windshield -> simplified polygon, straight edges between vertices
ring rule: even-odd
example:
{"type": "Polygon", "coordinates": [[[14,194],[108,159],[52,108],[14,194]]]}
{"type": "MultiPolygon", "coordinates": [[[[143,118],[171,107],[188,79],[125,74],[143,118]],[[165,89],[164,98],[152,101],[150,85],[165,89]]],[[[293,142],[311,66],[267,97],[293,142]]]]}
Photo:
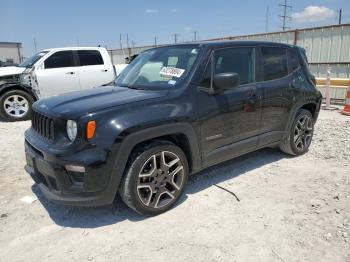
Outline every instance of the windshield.
{"type": "Polygon", "coordinates": [[[116,80],[116,85],[118,86],[141,89],[167,88],[172,87],[178,84],[187,77],[188,74],[196,60],[199,52],[198,46],[176,46],[174,47],[163,47],[149,50],[142,53],[135,58],[116,80]]]}
{"type": "Polygon", "coordinates": [[[19,67],[31,68],[38,60],[46,54],[49,52],[47,51],[42,51],[40,52],[35,54],[29,58],[24,61],[24,62],[19,65],[19,67]]]}

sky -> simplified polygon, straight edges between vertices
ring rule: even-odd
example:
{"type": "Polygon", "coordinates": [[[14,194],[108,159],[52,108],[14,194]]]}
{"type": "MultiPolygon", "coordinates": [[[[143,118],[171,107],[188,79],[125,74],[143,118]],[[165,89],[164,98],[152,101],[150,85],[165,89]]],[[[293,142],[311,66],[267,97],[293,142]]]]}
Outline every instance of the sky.
{"type": "MultiPolygon", "coordinates": [[[[178,42],[187,41],[193,41],[195,32],[198,40],[234,35],[261,33],[266,32],[266,17],[268,17],[268,32],[281,31],[282,19],[278,16],[283,13],[283,9],[278,5],[285,0],[182,0],[173,1],[159,0],[126,0],[122,1],[108,0],[93,1],[89,0],[61,0],[57,1],[41,0],[0,0],[0,11],[1,15],[0,30],[0,41],[8,41],[23,42],[24,56],[29,56],[35,51],[34,38],[36,43],[37,50],[53,47],[72,46],[94,46],[98,45],[116,48],[120,47],[120,33],[122,37],[122,44],[126,46],[127,34],[129,39],[129,45],[141,46],[146,45],[153,45],[155,36],[158,44],[173,43],[175,33],[178,42]]],[[[333,24],[337,24],[339,9],[342,9],[343,17],[343,23],[350,23],[350,0],[288,0],[288,4],[293,7],[287,11],[291,18],[286,24],[293,29],[333,24]]]]}

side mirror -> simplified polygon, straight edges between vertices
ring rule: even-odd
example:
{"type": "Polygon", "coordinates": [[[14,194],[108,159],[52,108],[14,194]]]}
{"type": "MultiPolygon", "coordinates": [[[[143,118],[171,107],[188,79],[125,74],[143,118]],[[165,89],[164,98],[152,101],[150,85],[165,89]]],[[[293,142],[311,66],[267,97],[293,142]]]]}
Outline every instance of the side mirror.
{"type": "Polygon", "coordinates": [[[220,90],[222,90],[234,88],[239,86],[239,82],[240,82],[239,76],[237,73],[233,73],[229,72],[230,73],[220,73],[215,75],[214,77],[214,81],[215,89],[220,90]]]}

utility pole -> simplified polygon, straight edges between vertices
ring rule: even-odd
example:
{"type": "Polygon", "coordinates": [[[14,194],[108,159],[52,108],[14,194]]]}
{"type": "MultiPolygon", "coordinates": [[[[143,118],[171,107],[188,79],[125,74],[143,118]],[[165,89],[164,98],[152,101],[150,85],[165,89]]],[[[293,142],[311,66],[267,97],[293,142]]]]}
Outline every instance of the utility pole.
{"type": "Polygon", "coordinates": [[[289,3],[286,1],[288,0],[284,0],[284,4],[281,4],[279,5],[283,7],[283,15],[280,15],[280,16],[283,20],[282,26],[281,27],[284,32],[286,29],[290,29],[291,28],[286,25],[287,21],[285,20],[290,19],[292,18],[286,14],[288,14],[288,9],[292,9],[292,6],[287,4],[289,3]]]}
{"type": "Polygon", "coordinates": [[[269,6],[267,6],[266,9],[265,25],[265,32],[268,33],[269,27],[269,6]]]}
{"type": "Polygon", "coordinates": [[[33,38],[34,48],[35,54],[37,51],[37,43],[35,38],[33,38]]]}
{"type": "Polygon", "coordinates": [[[123,57],[126,58],[125,52],[123,48],[122,39],[122,35],[120,32],[119,42],[120,40],[120,49],[121,49],[123,53],[123,57]]]}
{"type": "Polygon", "coordinates": [[[77,45],[79,48],[80,45],[79,38],[77,36],[77,45]]]}
{"type": "Polygon", "coordinates": [[[174,42],[177,43],[177,34],[175,32],[174,37],[174,42]]]}
{"type": "Polygon", "coordinates": [[[126,39],[127,43],[127,48],[129,48],[129,38],[127,33],[126,37],[127,41],[126,39]]]}
{"type": "Polygon", "coordinates": [[[157,37],[155,35],[154,40],[154,46],[157,46],[157,37]]]}
{"type": "Polygon", "coordinates": [[[123,49],[122,40],[122,34],[120,33],[119,41],[120,43],[120,49],[123,49]]]}
{"type": "Polygon", "coordinates": [[[198,41],[197,40],[197,31],[192,32],[194,33],[194,42],[198,41]]]}
{"type": "Polygon", "coordinates": [[[339,12],[339,26],[341,24],[342,20],[342,9],[340,9],[339,12]]]}

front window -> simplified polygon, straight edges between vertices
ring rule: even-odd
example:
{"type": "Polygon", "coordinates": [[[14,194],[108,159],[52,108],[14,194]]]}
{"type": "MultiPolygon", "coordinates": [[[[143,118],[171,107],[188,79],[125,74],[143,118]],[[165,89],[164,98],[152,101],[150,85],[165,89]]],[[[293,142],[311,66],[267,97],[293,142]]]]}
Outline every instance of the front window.
{"type": "Polygon", "coordinates": [[[61,68],[68,67],[74,67],[75,65],[73,53],[72,51],[60,51],[53,54],[48,58],[46,60],[44,63],[45,65],[45,69],[61,68]]]}
{"type": "Polygon", "coordinates": [[[172,47],[162,47],[146,51],[137,56],[137,57],[121,74],[116,81],[116,86],[145,89],[170,88],[177,85],[187,77],[193,66],[198,56],[199,51],[198,46],[176,46],[172,47]]]}
{"type": "Polygon", "coordinates": [[[255,82],[255,59],[254,48],[250,47],[235,47],[233,48],[229,48],[219,49],[215,51],[215,56],[210,58],[203,76],[201,84],[202,87],[211,88],[212,86],[212,71],[214,68],[214,75],[222,73],[237,73],[239,77],[239,84],[243,85],[255,82]]]}
{"type": "Polygon", "coordinates": [[[214,66],[215,74],[224,73],[238,73],[240,81],[240,85],[248,84],[254,82],[254,48],[248,47],[238,47],[236,48],[229,48],[221,49],[215,52],[215,62],[214,66]]]}
{"type": "Polygon", "coordinates": [[[18,66],[21,67],[30,68],[40,59],[46,54],[49,52],[47,51],[42,51],[40,52],[35,54],[31,57],[27,59],[22,63],[18,66]]]}

